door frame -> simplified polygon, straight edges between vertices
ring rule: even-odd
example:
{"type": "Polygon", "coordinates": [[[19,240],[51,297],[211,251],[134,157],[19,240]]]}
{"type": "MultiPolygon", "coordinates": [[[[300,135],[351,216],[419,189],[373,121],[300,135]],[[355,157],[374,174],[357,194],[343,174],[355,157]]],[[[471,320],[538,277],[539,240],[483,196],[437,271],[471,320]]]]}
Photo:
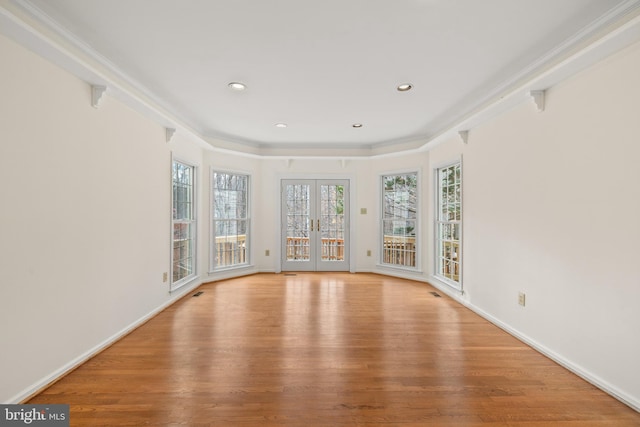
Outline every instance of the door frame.
{"type": "Polygon", "coordinates": [[[282,216],[281,185],[283,180],[311,179],[316,180],[332,180],[336,179],[347,180],[349,183],[349,225],[346,231],[349,235],[348,261],[349,265],[349,272],[355,273],[355,265],[354,260],[355,252],[354,229],[356,208],[355,206],[356,184],[355,175],[346,173],[344,174],[320,174],[289,173],[285,174],[277,174],[274,185],[275,192],[278,196],[276,206],[274,222],[274,240],[277,244],[274,245],[276,258],[274,260],[275,273],[282,273],[282,243],[281,239],[282,227],[281,220],[282,216]]]}

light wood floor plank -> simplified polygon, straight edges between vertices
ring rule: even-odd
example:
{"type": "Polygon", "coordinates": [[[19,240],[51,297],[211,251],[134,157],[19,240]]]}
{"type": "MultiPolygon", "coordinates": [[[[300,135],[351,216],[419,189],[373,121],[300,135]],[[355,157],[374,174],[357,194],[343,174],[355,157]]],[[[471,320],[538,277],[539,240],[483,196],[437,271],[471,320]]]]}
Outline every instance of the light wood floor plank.
{"type": "Polygon", "coordinates": [[[67,403],[71,405],[71,425],[304,426],[561,426],[640,426],[640,414],[592,386],[447,297],[438,298],[429,293],[436,289],[422,283],[370,274],[326,273],[299,273],[294,276],[263,274],[206,284],[199,288],[204,294],[181,300],[35,397],[28,403],[67,403]]]}

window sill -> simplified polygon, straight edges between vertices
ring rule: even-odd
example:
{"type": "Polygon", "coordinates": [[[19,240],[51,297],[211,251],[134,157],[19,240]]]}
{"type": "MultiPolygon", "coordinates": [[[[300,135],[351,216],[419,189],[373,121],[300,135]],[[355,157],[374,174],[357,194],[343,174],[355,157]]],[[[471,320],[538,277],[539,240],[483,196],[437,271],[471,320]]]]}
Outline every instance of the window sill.
{"type": "Polygon", "coordinates": [[[197,275],[193,275],[193,276],[186,278],[180,280],[182,281],[179,281],[170,285],[170,293],[172,293],[179,290],[185,286],[197,280],[198,276],[197,275]]]}
{"type": "Polygon", "coordinates": [[[218,273],[222,273],[231,271],[235,271],[239,270],[248,269],[254,268],[254,265],[250,264],[239,264],[241,265],[237,265],[231,266],[218,268],[211,270],[208,271],[209,276],[210,275],[218,273]]]}
{"type": "Polygon", "coordinates": [[[432,275],[429,279],[436,281],[441,284],[445,285],[453,291],[457,292],[462,295],[463,294],[464,294],[462,286],[462,283],[460,283],[454,282],[442,276],[436,275],[432,275]]]}
{"type": "Polygon", "coordinates": [[[395,270],[409,273],[418,274],[423,274],[423,271],[417,267],[400,266],[400,265],[385,264],[377,263],[376,266],[377,268],[384,269],[395,270]]]}

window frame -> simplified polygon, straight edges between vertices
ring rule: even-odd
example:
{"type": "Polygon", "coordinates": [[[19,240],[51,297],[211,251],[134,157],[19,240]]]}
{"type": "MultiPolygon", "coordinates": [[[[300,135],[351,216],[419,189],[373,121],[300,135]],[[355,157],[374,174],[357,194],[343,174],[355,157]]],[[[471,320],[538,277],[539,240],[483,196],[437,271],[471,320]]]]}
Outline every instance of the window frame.
{"type": "Polygon", "coordinates": [[[197,278],[197,252],[198,244],[197,239],[198,235],[197,230],[197,173],[198,169],[196,165],[190,163],[177,158],[172,157],[171,162],[171,247],[170,280],[170,291],[176,290],[197,278]],[[175,194],[176,182],[174,178],[174,170],[175,164],[179,164],[191,170],[190,199],[190,218],[186,219],[176,219],[174,212],[176,208],[176,201],[175,194]],[[189,225],[189,234],[190,250],[192,262],[190,273],[176,280],[174,279],[175,269],[175,244],[176,240],[175,231],[176,224],[184,224],[189,225]]]}
{"type": "Polygon", "coordinates": [[[421,184],[422,176],[420,168],[414,168],[405,170],[384,172],[379,175],[378,182],[379,188],[378,193],[379,201],[378,205],[379,211],[379,219],[378,224],[380,236],[378,246],[378,265],[382,267],[403,270],[409,272],[421,272],[421,260],[421,206],[421,184]],[[385,262],[385,249],[384,245],[385,235],[385,222],[394,219],[385,217],[385,178],[392,177],[402,176],[405,175],[415,175],[416,184],[415,191],[415,213],[413,217],[407,217],[408,220],[414,221],[413,237],[415,238],[414,247],[414,265],[408,265],[396,263],[385,262]]]}
{"type": "Polygon", "coordinates": [[[246,171],[232,170],[212,166],[210,169],[210,202],[209,206],[210,212],[210,219],[209,223],[210,229],[210,243],[209,272],[213,273],[222,271],[246,268],[251,266],[251,258],[252,247],[251,243],[252,229],[252,223],[251,219],[252,215],[252,204],[251,200],[252,184],[252,174],[246,171]],[[217,255],[216,240],[216,221],[217,221],[215,209],[216,191],[215,178],[216,174],[226,174],[245,177],[247,181],[246,190],[246,216],[244,219],[240,218],[234,218],[235,221],[246,221],[245,245],[244,262],[234,264],[218,266],[216,262],[217,255]]]}
{"type": "Polygon", "coordinates": [[[463,289],[463,267],[464,263],[463,248],[463,224],[464,202],[463,191],[464,187],[463,164],[461,157],[455,160],[435,166],[433,170],[434,182],[434,246],[433,265],[434,277],[441,282],[461,292],[463,289]],[[441,171],[457,166],[459,169],[459,180],[452,185],[459,188],[458,192],[459,196],[458,200],[453,203],[459,203],[459,219],[444,220],[440,217],[443,210],[442,199],[442,184],[440,178],[441,171]],[[458,268],[457,281],[445,275],[441,268],[442,264],[440,259],[444,259],[444,244],[445,240],[457,243],[458,255],[458,268]],[[457,226],[457,239],[445,239],[441,238],[441,225],[453,225],[457,226]]]}

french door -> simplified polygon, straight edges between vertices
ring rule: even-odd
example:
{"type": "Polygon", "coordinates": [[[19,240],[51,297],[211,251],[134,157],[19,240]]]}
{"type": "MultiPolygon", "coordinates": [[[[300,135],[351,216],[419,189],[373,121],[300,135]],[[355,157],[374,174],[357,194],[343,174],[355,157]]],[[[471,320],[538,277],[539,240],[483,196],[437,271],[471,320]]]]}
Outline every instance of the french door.
{"type": "Polygon", "coordinates": [[[338,179],[315,180],[301,179],[299,180],[282,180],[281,188],[282,218],[281,224],[282,244],[282,271],[349,271],[349,181],[338,179]]]}

